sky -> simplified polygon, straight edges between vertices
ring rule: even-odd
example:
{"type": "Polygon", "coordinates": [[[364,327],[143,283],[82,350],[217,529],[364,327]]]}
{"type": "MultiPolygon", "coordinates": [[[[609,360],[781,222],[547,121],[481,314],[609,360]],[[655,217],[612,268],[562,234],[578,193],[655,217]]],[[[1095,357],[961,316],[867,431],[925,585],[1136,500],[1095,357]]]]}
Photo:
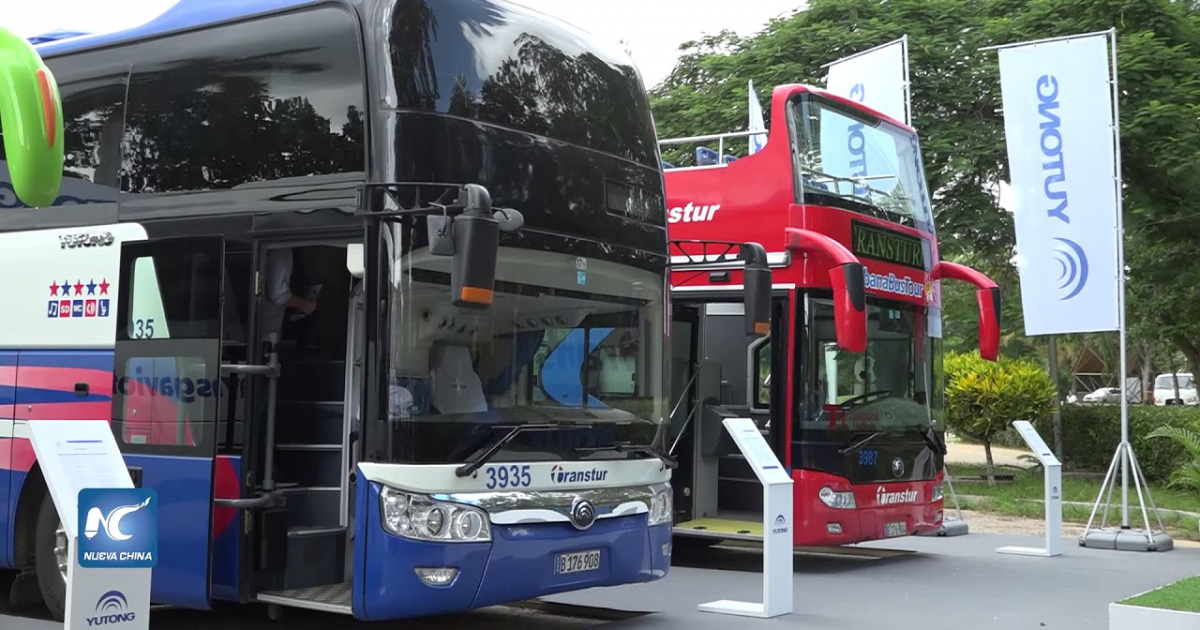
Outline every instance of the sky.
{"type": "MultiPolygon", "coordinates": [[[[521,4],[555,16],[612,41],[624,40],[640,70],[648,87],[658,84],[669,74],[678,55],[678,46],[703,34],[728,29],[746,35],[756,32],[773,17],[789,14],[805,4],[805,0],[748,0],[734,4],[726,0],[608,0],[604,2],[586,2],[582,0],[516,0],[521,4]]],[[[59,29],[98,32],[117,30],[148,21],[174,4],[174,0],[44,0],[34,3],[19,3],[14,0],[0,0],[0,24],[26,37],[59,29]]]]}

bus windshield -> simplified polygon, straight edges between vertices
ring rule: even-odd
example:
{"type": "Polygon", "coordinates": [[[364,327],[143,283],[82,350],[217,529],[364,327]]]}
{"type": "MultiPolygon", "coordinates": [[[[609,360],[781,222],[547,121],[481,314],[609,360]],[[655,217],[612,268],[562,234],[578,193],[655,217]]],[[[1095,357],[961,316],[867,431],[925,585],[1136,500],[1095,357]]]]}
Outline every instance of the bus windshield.
{"type": "Polygon", "coordinates": [[[832,302],[813,298],[810,302],[812,315],[813,362],[816,382],[804,428],[900,432],[928,428],[940,414],[932,414],[930,405],[931,387],[930,339],[923,332],[924,323],[916,307],[892,302],[868,300],[868,346],[865,354],[847,352],[838,348],[835,337],[832,302]]]}
{"type": "Polygon", "coordinates": [[[526,431],[510,442],[492,461],[626,458],[625,452],[596,450],[619,442],[647,446],[655,439],[663,415],[663,332],[664,268],[654,271],[648,263],[628,264],[607,259],[501,244],[497,266],[494,303],[486,311],[457,308],[451,304],[450,257],[432,256],[426,246],[405,252],[399,245],[414,234],[400,224],[391,225],[396,254],[391,254],[390,319],[386,448],[392,460],[410,463],[460,463],[518,425],[558,425],[552,430],[526,431]]]}
{"type": "Polygon", "coordinates": [[[790,101],[790,113],[796,162],[799,202],[834,206],[865,213],[922,229],[929,229],[932,224],[932,213],[916,134],[811,93],[803,93],[790,101]]]}

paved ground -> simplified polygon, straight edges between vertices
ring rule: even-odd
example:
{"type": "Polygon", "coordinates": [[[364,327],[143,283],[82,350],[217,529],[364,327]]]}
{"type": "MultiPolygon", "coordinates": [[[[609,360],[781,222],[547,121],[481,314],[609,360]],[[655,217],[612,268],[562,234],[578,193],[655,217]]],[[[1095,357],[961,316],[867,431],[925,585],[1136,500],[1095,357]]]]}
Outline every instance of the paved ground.
{"type": "MultiPolygon", "coordinates": [[[[909,538],[853,547],[854,556],[797,555],[795,563],[795,614],[768,621],[738,619],[696,611],[697,604],[720,599],[761,601],[761,555],[755,550],[714,549],[702,555],[677,556],[670,577],[656,583],[594,590],[550,598],[554,602],[652,614],[613,621],[579,617],[557,617],[526,611],[490,611],[444,618],[370,624],[374,628],[404,630],[512,629],[547,630],[562,628],[727,630],[732,626],[784,626],[818,630],[878,630],[882,628],[1001,630],[1105,630],[1109,603],[1200,571],[1200,549],[1186,548],[1159,554],[1088,550],[1068,543],[1061,558],[1035,558],[995,554],[998,545],[1039,545],[1037,538],[974,533],[957,538],[909,538]]],[[[349,619],[302,611],[290,611],[282,623],[268,621],[261,607],[224,613],[154,612],[152,627],[157,630],[295,629],[332,630],[354,626],[349,619]]],[[[50,630],[60,625],[0,616],[0,628],[7,630],[50,630]]]]}
{"type": "MultiPolygon", "coordinates": [[[[982,465],[986,463],[986,454],[982,445],[965,443],[957,441],[950,437],[947,441],[947,454],[945,459],[951,466],[951,471],[953,475],[953,463],[982,465]]],[[[992,446],[993,463],[998,466],[1015,466],[1027,469],[1032,464],[1019,458],[1023,455],[1030,455],[1030,451],[992,446]]]]}

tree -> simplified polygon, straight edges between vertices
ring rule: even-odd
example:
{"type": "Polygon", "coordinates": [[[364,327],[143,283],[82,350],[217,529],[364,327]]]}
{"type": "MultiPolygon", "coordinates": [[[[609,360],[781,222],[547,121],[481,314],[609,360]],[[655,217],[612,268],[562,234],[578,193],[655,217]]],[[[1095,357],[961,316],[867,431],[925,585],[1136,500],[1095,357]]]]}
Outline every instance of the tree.
{"type": "MultiPolygon", "coordinates": [[[[997,54],[982,47],[1117,27],[1121,93],[1120,104],[1128,282],[1128,320],[1144,344],[1167,339],[1184,353],[1193,372],[1200,373],[1200,300],[1183,299],[1200,286],[1200,261],[1193,252],[1200,239],[1200,37],[1200,14],[1192,3],[1155,0],[812,0],[807,10],[771,22],[762,32],[743,38],[726,31],[683,44],[676,69],[652,94],[652,105],[661,138],[746,129],[746,81],[753,80],[762,97],[767,86],[801,82],[822,85],[820,65],[907,34],[910,44],[913,122],[922,135],[921,146],[938,227],[941,255],[948,260],[969,260],[997,279],[1005,291],[1004,352],[1041,353],[1040,344],[1022,339],[1019,291],[1011,261],[1015,252],[1011,215],[1000,208],[994,191],[1008,176],[997,54]]],[[[950,294],[945,327],[947,339],[970,340],[975,319],[966,312],[969,294],[947,286],[950,294]]],[[[685,157],[667,151],[666,160],[685,157]]]]}
{"type": "Polygon", "coordinates": [[[1001,357],[997,362],[985,361],[974,353],[952,353],[945,357],[946,389],[946,421],[949,428],[968,437],[982,442],[985,448],[988,482],[994,486],[994,464],[991,448],[992,440],[1018,420],[1037,421],[1051,413],[1055,391],[1053,384],[1041,365],[1032,360],[1001,357]]]}

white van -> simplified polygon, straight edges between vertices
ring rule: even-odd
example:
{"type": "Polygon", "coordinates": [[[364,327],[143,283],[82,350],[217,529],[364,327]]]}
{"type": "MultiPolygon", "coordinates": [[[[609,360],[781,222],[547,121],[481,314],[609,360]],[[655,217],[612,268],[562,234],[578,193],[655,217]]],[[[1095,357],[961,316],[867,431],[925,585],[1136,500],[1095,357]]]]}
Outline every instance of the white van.
{"type": "Polygon", "coordinates": [[[1199,403],[1196,385],[1192,373],[1166,373],[1156,377],[1154,385],[1154,403],[1159,406],[1168,405],[1195,405],[1199,403]],[[1176,396],[1176,385],[1172,380],[1178,380],[1178,396],[1176,396]]]}

